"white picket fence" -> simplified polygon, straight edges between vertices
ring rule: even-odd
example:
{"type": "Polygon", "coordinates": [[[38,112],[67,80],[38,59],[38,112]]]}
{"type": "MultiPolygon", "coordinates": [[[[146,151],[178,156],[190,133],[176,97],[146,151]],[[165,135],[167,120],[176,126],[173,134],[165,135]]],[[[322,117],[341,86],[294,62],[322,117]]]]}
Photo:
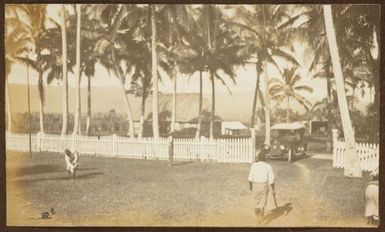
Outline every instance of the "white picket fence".
{"type": "MultiPolygon", "coordinates": [[[[188,139],[176,138],[173,142],[173,146],[170,148],[170,140],[166,138],[161,138],[157,139],[151,138],[135,138],[123,137],[115,135],[103,136],[63,135],[47,134],[38,133],[31,136],[32,151],[63,152],[66,148],[77,150],[80,154],[111,157],[116,157],[138,159],[147,159],[168,160],[170,149],[172,149],[174,160],[187,161],[193,160],[202,161],[230,163],[249,163],[253,161],[252,142],[252,138],[231,138],[207,139],[203,138],[199,139],[188,139]]],[[[27,134],[16,134],[6,132],[6,149],[20,151],[28,151],[29,147],[29,139],[27,134]]]]}
{"type": "Polygon", "coordinates": [[[200,138],[202,139],[175,139],[174,144],[174,160],[195,160],[216,162],[231,163],[249,163],[253,161],[252,142],[251,138],[241,138],[211,139],[200,138]]]}
{"type": "MultiPolygon", "coordinates": [[[[356,148],[358,156],[360,161],[361,169],[364,171],[372,171],[379,166],[379,145],[377,144],[361,143],[356,143],[356,148]]],[[[338,140],[333,142],[333,167],[339,168],[343,168],[344,166],[344,158],[346,147],[344,146],[346,146],[344,141],[338,141],[338,140]]]]}

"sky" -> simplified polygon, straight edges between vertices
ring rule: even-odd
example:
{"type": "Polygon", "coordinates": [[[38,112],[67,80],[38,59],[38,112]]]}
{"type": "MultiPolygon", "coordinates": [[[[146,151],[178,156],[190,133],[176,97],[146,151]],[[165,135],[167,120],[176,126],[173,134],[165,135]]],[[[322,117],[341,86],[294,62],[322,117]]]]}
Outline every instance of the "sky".
{"type": "MultiPolygon", "coordinates": [[[[306,97],[311,95],[311,98],[320,100],[326,96],[326,80],[311,78],[312,74],[308,72],[310,56],[305,50],[303,45],[296,43],[294,46],[295,51],[294,55],[301,65],[299,71],[302,77],[301,84],[307,85],[313,88],[313,94],[303,92],[302,95],[306,97]]],[[[235,67],[235,74],[236,85],[226,76],[222,74],[230,90],[234,92],[254,91],[256,83],[256,70],[254,64],[247,64],[243,66],[235,67]]],[[[197,72],[190,76],[179,73],[177,75],[177,93],[199,93],[199,73],[197,72]]],[[[96,73],[91,82],[91,86],[120,86],[119,80],[111,74],[110,76],[105,68],[98,64],[96,66],[96,73]]],[[[19,83],[26,84],[27,69],[26,65],[14,64],[11,69],[9,83],[19,83]]],[[[164,72],[160,71],[161,82],[159,84],[159,91],[166,93],[172,93],[172,83],[170,79],[164,72]]],[[[50,4],[47,9],[48,15],[55,21],[60,22],[59,4],[50,4]]],[[[207,94],[211,93],[211,83],[208,77],[208,73],[203,73],[203,93],[207,94]]],[[[281,78],[277,68],[268,64],[267,71],[270,78],[281,78]]],[[[31,85],[37,85],[37,73],[33,70],[29,68],[30,82],[31,85]]],[[[224,85],[217,81],[216,92],[228,92],[228,90],[224,85]]],[[[75,86],[75,78],[73,73],[69,72],[68,80],[69,86],[75,86]]],[[[83,75],[81,83],[81,86],[86,86],[87,82],[83,75]]],[[[61,81],[53,81],[50,85],[61,85],[61,81]]],[[[284,67],[285,63],[281,60],[277,60],[278,64],[284,67]]],[[[69,6],[68,9],[70,14],[73,14],[73,8],[69,6]]],[[[263,73],[261,79],[261,89],[263,92],[263,73]]],[[[362,101],[368,101],[370,96],[366,96],[362,101]]],[[[130,81],[126,81],[128,89],[130,81]]]]}

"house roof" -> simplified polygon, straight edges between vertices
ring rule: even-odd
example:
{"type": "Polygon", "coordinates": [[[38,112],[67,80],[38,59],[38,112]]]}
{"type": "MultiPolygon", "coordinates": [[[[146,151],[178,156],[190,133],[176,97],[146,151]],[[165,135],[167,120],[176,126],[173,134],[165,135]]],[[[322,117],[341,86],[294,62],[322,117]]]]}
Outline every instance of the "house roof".
{"type": "MultiPolygon", "coordinates": [[[[199,102],[199,94],[189,93],[184,94],[177,94],[177,103],[176,110],[177,108],[176,117],[176,121],[181,122],[189,122],[198,116],[199,102]]],[[[172,94],[159,94],[158,100],[159,114],[159,121],[171,121],[172,115],[172,94]]],[[[142,98],[136,98],[131,100],[133,107],[133,114],[134,120],[140,120],[141,106],[140,102],[142,98]]],[[[146,104],[145,117],[146,121],[152,121],[152,98],[151,96],[146,99],[146,104]]],[[[203,97],[202,101],[203,107],[202,106],[204,113],[210,106],[210,102],[207,98],[203,97]]],[[[206,122],[206,117],[203,117],[203,121],[206,122]]]]}
{"type": "Polygon", "coordinates": [[[226,129],[235,130],[243,129],[247,129],[247,128],[242,122],[238,121],[223,121],[222,124],[222,128],[226,129]]]}

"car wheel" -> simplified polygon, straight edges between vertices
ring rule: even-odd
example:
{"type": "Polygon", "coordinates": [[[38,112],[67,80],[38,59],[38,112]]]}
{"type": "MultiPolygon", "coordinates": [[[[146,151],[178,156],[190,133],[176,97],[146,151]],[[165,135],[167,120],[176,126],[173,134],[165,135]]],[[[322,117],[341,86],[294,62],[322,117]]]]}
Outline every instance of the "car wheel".
{"type": "Polygon", "coordinates": [[[294,162],[295,155],[294,154],[293,149],[289,149],[288,154],[288,162],[294,162]]]}

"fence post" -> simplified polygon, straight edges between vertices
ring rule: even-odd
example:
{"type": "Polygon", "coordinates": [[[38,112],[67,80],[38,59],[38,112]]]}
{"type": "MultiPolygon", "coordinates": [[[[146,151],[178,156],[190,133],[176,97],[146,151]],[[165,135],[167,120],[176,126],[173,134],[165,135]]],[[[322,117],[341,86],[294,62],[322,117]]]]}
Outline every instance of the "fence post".
{"type": "Polygon", "coordinates": [[[332,149],[333,155],[332,153],[333,161],[333,167],[336,167],[337,163],[337,159],[340,158],[336,156],[338,156],[337,151],[338,134],[338,129],[332,129],[332,149]]]}
{"type": "Polygon", "coordinates": [[[251,162],[255,162],[256,160],[256,130],[257,129],[253,128],[251,130],[251,153],[252,157],[251,158],[251,162]]]}
{"type": "Polygon", "coordinates": [[[75,151],[75,138],[76,134],[74,132],[72,135],[72,151],[75,151]]]}
{"type": "Polygon", "coordinates": [[[117,151],[116,147],[117,149],[116,134],[113,134],[112,137],[112,156],[115,157],[117,156],[117,151]]]}
{"type": "Polygon", "coordinates": [[[169,166],[172,166],[174,153],[174,138],[171,134],[168,138],[168,152],[169,166]]]}
{"type": "Polygon", "coordinates": [[[42,149],[41,148],[41,131],[39,131],[36,135],[37,147],[37,149],[40,153],[42,149]]]}

